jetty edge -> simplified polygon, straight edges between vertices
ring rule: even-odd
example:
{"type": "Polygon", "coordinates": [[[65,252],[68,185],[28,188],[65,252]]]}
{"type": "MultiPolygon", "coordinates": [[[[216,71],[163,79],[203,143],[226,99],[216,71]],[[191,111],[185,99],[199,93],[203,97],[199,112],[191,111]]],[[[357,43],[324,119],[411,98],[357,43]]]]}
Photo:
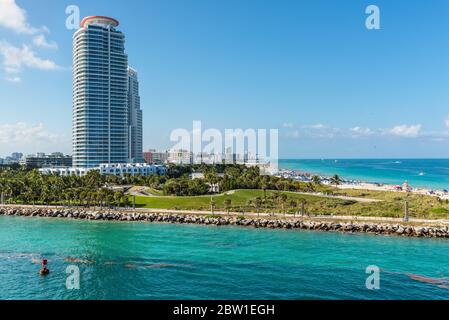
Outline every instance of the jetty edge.
{"type": "Polygon", "coordinates": [[[449,238],[449,221],[445,220],[430,221],[426,224],[421,221],[400,222],[396,220],[386,221],[385,218],[365,217],[361,220],[355,221],[342,217],[335,216],[326,218],[322,217],[308,217],[252,216],[230,215],[213,215],[209,212],[197,213],[185,213],[173,211],[158,212],[128,209],[124,210],[107,209],[97,210],[85,208],[68,208],[34,207],[1,205],[0,210],[0,216],[10,216],[56,218],[107,221],[132,221],[189,224],[196,224],[222,226],[237,226],[276,229],[290,229],[326,231],[349,233],[365,233],[379,235],[393,235],[407,237],[442,238],[449,238]]]}

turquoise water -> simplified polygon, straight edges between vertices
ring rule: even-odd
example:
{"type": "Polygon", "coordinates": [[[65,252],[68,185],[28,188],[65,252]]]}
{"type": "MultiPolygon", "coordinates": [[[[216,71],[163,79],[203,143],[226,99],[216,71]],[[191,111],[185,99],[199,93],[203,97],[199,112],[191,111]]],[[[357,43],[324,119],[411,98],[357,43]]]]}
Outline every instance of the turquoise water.
{"type": "Polygon", "coordinates": [[[38,218],[4,217],[0,218],[0,299],[394,299],[449,299],[449,291],[436,285],[410,279],[406,272],[432,278],[449,277],[449,247],[447,240],[425,239],[415,239],[357,234],[346,234],[289,230],[272,230],[231,227],[220,227],[189,225],[112,222],[99,222],[38,218]],[[366,290],[365,285],[367,265],[376,265],[382,269],[379,290],[366,290]],[[66,279],[65,268],[74,264],[80,267],[80,290],[67,290],[65,286],[66,279]],[[40,257],[49,259],[50,276],[42,277],[38,275],[40,257]],[[91,263],[76,263],[64,261],[68,257],[85,260],[91,263]]]}
{"type": "Polygon", "coordinates": [[[412,187],[422,187],[438,189],[449,189],[449,159],[346,159],[342,159],[334,160],[328,159],[326,160],[279,160],[279,167],[287,169],[298,170],[329,176],[337,174],[346,179],[354,179],[369,182],[373,182],[391,184],[401,184],[405,181],[408,181],[412,187]]]}

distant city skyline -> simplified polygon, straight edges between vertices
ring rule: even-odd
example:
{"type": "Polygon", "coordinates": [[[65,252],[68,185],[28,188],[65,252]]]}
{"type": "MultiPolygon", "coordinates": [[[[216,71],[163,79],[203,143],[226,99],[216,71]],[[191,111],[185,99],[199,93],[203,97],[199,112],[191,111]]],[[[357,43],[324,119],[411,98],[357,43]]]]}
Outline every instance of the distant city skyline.
{"type": "MultiPolygon", "coordinates": [[[[442,0],[432,1],[432,6],[419,2],[408,5],[402,1],[308,1],[265,1],[257,4],[240,1],[154,1],[112,2],[103,0],[92,2],[82,0],[75,3],[80,8],[81,17],[99,14],[116,18],[121,22],[121,29],[126,35],[126,53],[134,58],[129,62],[139,73],[141,107],[144,111],[144,128],[143,149],[167,150],[174,144],[169,141],[170,132],[177,128],[190,128],[193,120],[201,120],[206,128],[279,128],[279,157],[287,158],[449,158],[449,22],[447,18],[449,2],[442,0]],[[365,26],[365,8],[370,4],[378,5],[381,13],[381,30],[367,30],[365,26]]],[[[5,157],[16,151],[28,154],[39,152],[61,152],[71,155],[72,85],[72,31],[66,28],[66,8],[74,3],[64,0],[7,0],[0,3],[0,157],[5,157]]]]}

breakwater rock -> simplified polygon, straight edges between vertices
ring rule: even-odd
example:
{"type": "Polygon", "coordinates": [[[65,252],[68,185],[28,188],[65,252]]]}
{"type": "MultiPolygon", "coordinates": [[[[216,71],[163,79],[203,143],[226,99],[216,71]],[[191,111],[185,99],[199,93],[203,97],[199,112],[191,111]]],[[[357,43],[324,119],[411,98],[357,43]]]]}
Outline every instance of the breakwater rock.
{"type": "Polygon", "coordinates": [[[343,222],[311,220],[306,218],[296,218],[278,219],[270,217],[248,217],[193,215],[173,213],[152,213],[134,212],[130,210],[104,210],[98,211],[90,209],[76,208],[45,208],[15,207],[0,207],[0,215],[13,216],[46,217],[75,219],[92,220],[125,221],[138,221],[214,225],[218,226],[227,225],[261,228],[284,229],[300,229],[322,231],[328,231],[352,233],[360,232],[374,234],[392,235],[412,237],[445,238],[449,238],[449,228],[446,226],[416,226],[408,224],[377,223],[367,222],[343,222]]]}

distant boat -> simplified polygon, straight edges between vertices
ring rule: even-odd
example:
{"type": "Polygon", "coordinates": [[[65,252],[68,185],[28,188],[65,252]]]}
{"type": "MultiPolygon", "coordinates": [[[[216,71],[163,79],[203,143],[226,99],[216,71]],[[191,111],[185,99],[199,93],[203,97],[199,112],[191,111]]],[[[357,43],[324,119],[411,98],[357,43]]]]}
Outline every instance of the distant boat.
{"type": "Polygon", "coordinates": [[[401,164],[403,162],[399,161],[396,161],[392,163],[396,164],[401,164]]]}
{"type": "Polygon", "coordinates": [[[424,176],[426,174],[424,172],[420,172],[419,175],[420,176],[424,176]]]}

